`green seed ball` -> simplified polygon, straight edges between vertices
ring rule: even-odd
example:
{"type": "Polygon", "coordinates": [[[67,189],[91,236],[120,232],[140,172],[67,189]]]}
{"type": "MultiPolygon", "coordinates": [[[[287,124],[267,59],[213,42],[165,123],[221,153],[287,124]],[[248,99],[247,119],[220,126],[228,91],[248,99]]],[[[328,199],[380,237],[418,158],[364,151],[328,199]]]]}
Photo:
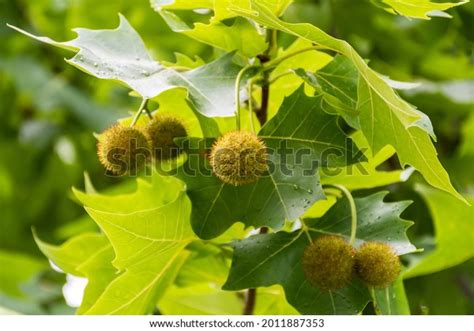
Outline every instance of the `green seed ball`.
{"type": "Polygon", "coordinates": [[[359,250],[356,254],[356,270],[358,275],[367,286],[382,288],[390,286],[397,278],[401,270],[401,266],[399,258],[390,246],[384,243],[376,242],[367,242],[361,246],[359,250]]]}
{"type": "Polygon", "coordinates": [[[144,129],[151,142],[153,151],[153,156],[158,160],[170,160],[180,156],[181,150],[178,145],[174,141],[174,139],[180,137],[186,137],[187,133],[183,123],[177,117],[166,114],[158,114],[146,125],[144,129]]]}
{"type": "Polygon", "coordinates": [[[143,168],[150,157],[150,143],[147,137],[139,130],[135,128],[119,125],[114,125],[102,133],[99,138],[97,145],[97,152],[99,160],[104,167],[109,171],[117,175],[132,174],[143,168]]]}
{"type": "Polygon", "coordinates": [[[216,141],[213,146],[210,153],[210,162],[214,174],[225,183],[237,186],[256,182],[268,169],[268,154],[266,146],[259,137],[252,133],[241,131],[234,131],[225,134],[216,141]]]}
{"type": "Polygon", "coordinates": [[[352,278],[355,263],[354,259],[355,251],[352,246],[341,237],[329,235],[324,235],[316,239],[305,249],[302,260],[302,265],[305,276],[309,283],[315,287],[325,290],[336,290],[346,287],[350,282],[352,278]]]}

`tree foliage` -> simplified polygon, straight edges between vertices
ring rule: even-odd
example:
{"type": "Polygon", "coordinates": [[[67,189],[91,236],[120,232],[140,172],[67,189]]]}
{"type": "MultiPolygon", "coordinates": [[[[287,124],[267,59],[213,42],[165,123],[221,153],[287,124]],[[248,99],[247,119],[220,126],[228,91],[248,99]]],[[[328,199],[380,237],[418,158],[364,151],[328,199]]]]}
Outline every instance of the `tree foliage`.
{"type": "MultiPolygon", "coordinates": [[[[73,188],[74,197],[88,215],[62,228],[63,236],[47,236],[39,225],[33,237],[42,253],[64,273],[88,279],[78,314],[240,314],[247,305],[240,292],[257,288],[255,314],[408,314],[415,309],[404,286],[414,277],[425,276],[456,266],[460,267],[473,257],[472,182],[459,162],[472,161],[472,100],[456,99],[456,93],[437,82],[426,82],[421,87],[392,80],[383,74],[407,74],[385,64],[383,55],[364,50],[364,42],[349,34],[346,41],[332,36],[323,22],[302,23],[302,2],[288,0],[152,1],[146,19],[161,18],[168,27],[167,37],[152,38],[142,25],[136,31],[128,13],[120,14],[117,28],[74,28],[75,38],[54,32],[50,35],[71,40],[62,42],[28,32],[19,21],[9,27],[40,42],[75,53],[66,62],[93,77],[113,82],[101,82],[105,91],[118,82],[123,99],[141,105],[135,114],[114,114],[87,98],[84,92],[42,68],[37,57],[16,60],[0,58],[0,69],[11,72],[16,84],[32,92],[47,83],[40,94],[51,93],[48,108],[66,104],[77,120],[84,123],[87,136],[115,122],[143,129],[155,114],[169,113],[182,120],[188,136],[173,140],[184,153],[175,159],[150,164],[135,178],[110,179],[113,186],[94,175],[109,191],[99,194],[85,175],[85,191],[73,188]],[[405,265],[396,281],[385,289],[367,287],[355,276],[345,289],[323,290],[307,280],[301,264],[304,250],[314,239],[324,235],[340,236],[357,250],[366,242],[386,243],[405,265]],[[253,131],[268,150],[269,170],[255,182],[236,186],[222,181],[213,173],[208,154],[217,138],[233,130],[253,131]],[[449,139],[437,113],[427,115],[435,106],[429,101],[437,97],[466,119],[459,151],[449,159],[439,160],[449,139]],[[174,61],[155,54],[166,48],[187,52],[175,54],[174,61]],[[17,69],[24,64],[33,75],[26,82],[17,69]],[[58,245],[48,243],[51,237],[65,241],[58,245]],[[455,175],[452,181],[443,165],[455,175]],[[374,65],[365,58],[374,55],[374,65]],[[167,45],[173,37],[180,41],[167,45]]],[[[8,297],[7,308],[28,307],[29,298],[20,285],[47,270],[43,260],[6,252],[0,251],[1,262],[11,267],[0,270],[0,292],[8,297]]],[[[373,0],[362,5],[374,18],[379,16],[392,24],[398,15],[427,20],[435,16],[451,17],[444,11],[465,3],[373,0]]],[[[427,54],[407,56],[405,68],[426,57],[434,64],[452,60],[434,49],[427,54]]],[[[5,197],[12,184],[0,166],[0,181],[5,197]]],[[[369,35],[370,47],[389,52],[382,41],[369,35]]],[[[472,90],[472,72],[466,71],[462,87],[472,90]]],[[[397,36],[409,51],[411,39],[402,32],[397,36]]],[[[425,64],[426,79],[445,74],[433,71],[425,64]]],[[[32,308],[18,309],[29,314],[40,306],[37,299],[32,308]]],[[[352,20],[357,25],[361,17],[355,9],[352,20]]],[[[116,15],[111,7],[106,17],[116,15]]],[[[380,28],[379,35],[391,32],[380,28]]],[[[74,173],[76,187],[80,176],[74,173]]],[[[447,109],[443,116],[452,116],[447,109]]]]}

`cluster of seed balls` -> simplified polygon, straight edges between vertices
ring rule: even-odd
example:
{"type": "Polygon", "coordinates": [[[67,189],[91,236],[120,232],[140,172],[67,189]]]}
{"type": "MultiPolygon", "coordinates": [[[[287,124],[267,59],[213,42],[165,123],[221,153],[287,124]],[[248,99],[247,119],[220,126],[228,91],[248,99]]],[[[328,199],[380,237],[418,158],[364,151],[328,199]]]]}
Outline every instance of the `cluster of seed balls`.
{"type": "MultiPolygon", "coordinates": [[[[317,238],[305,249],[302,260],[303,269],[306,277],[312,285],[325,290],[334,290],[342,288],[349,284],[356,273],[367,286],[382,288],[386,287],[395,281],[400,271],[400,260],[388,244],[376,242],[368,242],[362,245],[357,251],[341,237],[326,235],[317,238]]],[[[185,137],[187,133],[184,126],[180,120],[170,115],[156,115],[144,128],[139,128],[117,125],[108,129],[100,136],[98,144],[98,155],[101,162],[107,170],[117,174],[124,174],[123,164],[127,165],[127,173],[144,166],[147,161],[147,157],[141,157],[143,150],[152,150],[152,156],[158,160],[167,160],[175,158],[180,154],[180,150],[173,140],[178,137],[185,137]],[[131,144],[131,140],[135,140],[136,144],[131,144]]],[[[268,154],[267,149],[263,141],[253,133],[241,131],[233,131],[225,134],[214,143],[209,154],[209,161],[216,176],[225,183],[236,186],[252,183],[258,180],[268,169],[268,154]]]]}
{"type": "Polygon", "coordinates": [[[182,121],[172,115],[164,114],[158,114],[151,119],[144,127],[133,127],[117,124],[106,130],[100,135],[97,146],[97,151],[99,159],[103,166],[109,171],[118,175],[122,175],[136,171],[142,168],[152,157],[159,161],[169,160],[178,157],[181,151],[174,141],[175,138],[188,136],[182,121]]]}
{"type": "Polygon", "coordinates": [[[398,257],[390,246],[384,243],[378,242],[366,242],[356,251],[350,244],[341,237],[330,235],[325,235],[315,239],[305,250],[302,259],[302,266],[306,279],[314,286],[326,290],[337,290],[345,287],[350,283],[355,273],[367,286],[377,288],[385,288],[391,285],[397,278],[400,272],[401,265],[398,257]]]}
{"type": "MultiPolygon", "coordinates": [[[[99,160],[105,168],[115,174],[120,175],[133,172],[143,167],[149,160],[151,156],[160,161],[174,159],[182,152],[174,142],[174,138],[187,136],[186,130],[182,122],[173,115],[156,115],[146,126],[140,128],[125,126],[118,124],[108,129],[101,134],[97,145],[99,160]],[[151,150],[151,154],[142,153],[151,150]]],[[[267,149],[263,141],[254,134],[243,131],[233,131],[226,134],[216,140],[209,154],[209,161],[216,176],[225,183],[237,186],[252,183],[258,180],[268,168],[268,156],[267,149]]]]}

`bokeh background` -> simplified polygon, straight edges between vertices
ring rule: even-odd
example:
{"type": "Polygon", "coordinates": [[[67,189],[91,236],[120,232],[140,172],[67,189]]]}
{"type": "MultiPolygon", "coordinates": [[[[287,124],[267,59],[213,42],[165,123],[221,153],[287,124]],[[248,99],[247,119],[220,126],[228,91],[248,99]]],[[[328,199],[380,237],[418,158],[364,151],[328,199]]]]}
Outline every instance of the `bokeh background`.
{"type": "MultiPolygon", "coordinates": [[[[27,38],[6,27],[6,22],[39,35],[46,35],[57,40],[69,40],[76,36],[71,30],[77,26],[98,29],[117,27],[119,13],[123,13],[141,35],[154,58],[174,62],[176,52],[208,60],[214,56],[212,48],[171,31],[159,15],[151,9],[147,0],[0,0],[0,313],[43,314],[74,314],[74,296],[64,298],[63,291],[71,294],[70,283],[63,289],[67,275],[53,271],[34,243],[32,227],[47,241],[59,243],[73,235],[96,227],[70,193],[72,186],[83,187],[85,171],[99,190],[111,190],[124,180],[105,176],[95,154],[95,139],[93,135],[138,107],[139,100],[129,96],[127,89],[113,82],[98,80],[66,64],[63,59],[73,55],[27,38]]],[[[283,18],[288,21],[312,23],[335,36],[349,41],[363,57],[370,59],[370,66],[393,80],[423,83],[418,87],[400,92],[404,98],[428,114],[432,121],[438,138],[436,148],[456,187],[463,193],[474,194],[474,72],[472,51],[474,43],[474,2],[450,10],[453,19],[435,18],[429,21],[413,20],[387,13],[374,6],[367,0],[298,0],[289,9],[283,18]]],[[[474,314],[474,261],[468,261],[455,267],[426,276],[409,279],[405,284],[413,314],[474,314]]],[[[434,246],[432,218],[425,204],[413,189],[411,182],[417,180],[415,176],[407,182],[389,187],[392,199],[410,199],[416,202],[402,216],[417,223],[408,232],[415,245],[429,251],[434,246]]],[[[206,20],[205,16],[190,12],[189,20],[206,20]]],[[[280,36],[283,45],[291,43],[291,37],[280,36]]],[[[394,158],[390,164],[395,168],[399,166],[394,158]]]]}

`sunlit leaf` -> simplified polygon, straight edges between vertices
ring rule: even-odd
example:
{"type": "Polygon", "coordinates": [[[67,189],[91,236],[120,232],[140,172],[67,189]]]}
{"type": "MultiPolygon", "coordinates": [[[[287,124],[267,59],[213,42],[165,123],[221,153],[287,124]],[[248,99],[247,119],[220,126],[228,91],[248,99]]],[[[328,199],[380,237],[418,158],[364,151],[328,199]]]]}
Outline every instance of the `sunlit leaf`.
{"type": "Polygon", "coordinates": [[[78,314],[83,314],[92,306],[112,280],[118,276],[118,270],[112,266],[112,261],[115,256],[113,249],[106,237],[102,234],[96,233],[84,233],[72,238],[59,246],[55,246],[44,242],[35,235],[35,240],[42,252],[62,270],[67,273],[80,277],[85,277],[88,281],[84,293],[83,299],[81,304],[77,311],[78,314]]]}
{"type": "Polygon", "coordinates": [[[243,302],[235,293],[224,291],[221,288],[228,274],[229,266],[225,258],[220,254],[210,254],[204,255],[193,252],[180,270],[175,282],[177,284],[170,288],[158,304],[160,311],[166,314],[183,315],[233,315],[240,314],[243,309],[243,302]]]}
{"type": "Polygon", "coordinates": [[[323,184],[336,184],[343,185],[350,189],[365,189],[383,186],[396,183],[404,180],[404,172],[400,170],[384,171],[376,169],[385,161],[395,154],[394,149],[388,145],[383,148],[373,157],[369,147],[367,141],[361,132],[357,130],[351,137],[355,142],[359,149],[363,151],[367,159],[367,162],[361,162],[342,168],[324,170],[321,174],[321,180],[323,184]]]}
{"type": "Polygon", "coordinates": [[[424,19],[428,20],[432,17],[452,17],[447,13],[443,11],[466,3],[469,1],[454,2],[444,2],[440,3],[429,0],[371,0],[373,3],[391,13],[405,16],[413,18],[424,19]]]}
{"type": "MultiPolygon", "coordinates": [[[[450,193],[462,200],[465,200],[453,187],[450,182],[449,176],[437,158],[437,153],[434,147],[429,134],[432,130],[431,124],[427,116],[413,108],[396,96],[393,91],[387,92],[390,87],[386,85],[382,91],[374,86],[385,86],[385,81],[377,81],[368,79],[362,75],[362,71],[357,72],[357,64],[354,59],[360,59],[353,54],[352,58],[336,56],[331,64],[320,70],[322,73],[311,74],[300,72],[312,86],[321,88],[325,96],[325,101],[335,109],[341,112],[348,123],[356,128],[360,128],[364,134],[373,153],[377,153],[388,145],[392,146],[395,150],[402,166],[411,165],[423,175],[427,182],[434,186],[450,193]],[[421,114],[419,120],[411,124],[405,123],[403,118],[408,113],[393,103],[386,95],[394,95],[396,101],[410,107],[411,112],[421,114]],[[355,115],[351,117],[348,109],[357,110],[355,115]]],[[[366,67],[366,71],[376,76],[376,74],[366,67]]]]}
{"type": "Polygon", "coordinates": [[[46,267],[45,263],[37,259],[24,254],[4,251],[0,251],[0,292],[6,295],[16,297],[22,297],[25,295],[20,286],[25,283],[46,267]]]}
{"type": "Polygon", "coordinates": [[[114,196],[106,196],[98,194],[86,194],[76,190],[75,193],[79,200],[85,205],[88,212],[101,228],[110,241],[116,255],[112,265],[122,272],[107,287],[91,308],[84,313],[89,314],[142,314],[151,312],[155,303],[174,279],[178,270],[188,255],[183,249],[194,237],[189,224],[190,203],[184,193],[182,184],[174,178],[161,177],[155,173],[149,183],[143,180],[138,180],[136,192],[130,194],[114,196]]]}
{"type": "Polygon", "coordinates": [[[236,50],[241,54],[245,56],[252,57],[263,52],[267,47],[264,36],[258,33],[255,27],[246,19],[238,18],[231,25],[227,25],[219,22],[209,23],[211,24],[196,23],[194,27],[190,27],[175,14],[172,12],[163,10],[159,12],[173,31],[181,33],[187,36],[214,47],[228,51],[232,51],[236,50]]]}
{"type": "Polygon", "coordinates": [[[426,202],[433,218],[436,236],[436,249],[428,254],[420,261],[406,270],[404,274],[405,278],[420,276],[436,272],[459,264],[473,257],[474,257],[474,209],[472,205],[474,202],[474,198],[467,197],[472,206],[467,206],[445,193],[434,190],[422,185],[418,185],[417,190],[426,202]]]}
{"type": "Polygon", "coordinates": [[[152,98],[167,90],[178,87],[185,87],[189,94],[189,98],[193,103],[198,111],[207,116],[234,116],[234,107],[233,97],[235,80],[240,67],[232,62],[232,54],[228,54],[211,63],[190,71],[182,72],[164,66],[151,58],[138,34],[127,21],[121,14],[119,27],[113,30],[74,29],[78,37],[70,41],[58,42],[46,37],[38,37],[13,26],[9,26],[30,37],[45,43],[77,52],[77,54],[66,62],[98,78],[116,80],[128,86],[145,98],[152,98]]]}
{"type": "Polygon", "coordinates": [[[406,295],[402,277],[399,277],[392,285],[386,288],[382,289],[375,289],[371,290],[371,292],[375,310],[377,314],[386,315],[410,315],[410,310],[408,302],[406,295]]]}

